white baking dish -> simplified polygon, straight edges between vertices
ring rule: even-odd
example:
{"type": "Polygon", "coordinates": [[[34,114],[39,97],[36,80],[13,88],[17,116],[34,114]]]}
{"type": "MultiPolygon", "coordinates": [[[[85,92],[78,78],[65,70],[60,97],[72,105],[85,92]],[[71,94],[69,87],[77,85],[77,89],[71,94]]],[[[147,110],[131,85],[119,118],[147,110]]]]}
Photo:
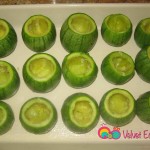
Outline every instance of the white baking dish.
{"type": "Polygon", "coordinates": [[[98,131],[102,126],[106,126],[113,130],[113,127],[106,124],[101,117],[97,126],[93,130],[86,134],[79,135],[71,132],[65,127],[62,121],[60,111],[64,99],[73,93],[80,92],[84,92],[89,94],[97,100],[98,104],[103,94],[110,89],[117,87],[129,90],[136,99],[143,93],[150,90],[150,84],[144,82],[136,74],[132,80],[124,85],[120,86],[116,86],[109,83],[105,80],[103,78],[100,71],[100,66],[103,59],[106,55],[112,51],[117,50],[123,51],[131,55],[134,59],[139,50],[140,50],[135,43],[132,35],[131,40],[124,46],[117,48],[109,46],[102,40],[100,32],[101,24],[105,16],[114,13],[122,13],[128,16],[131,20],[133,24],[133,31],[137,23],[142,19],[150,16],[150,4],[69,4],[71,5],[62,4],[50,5],[32,5],[4,6],[0,6],[0,18],[3,18],[10,22],[14,27],[17,33],[18,39],[18,43],[15,51],[7,57],[2,59],[12,63],[16,67],[21,79],[21,85],[18,92],[11,98],[5,101],[10,104],[15,114],[15,122],[11,130],[4,135],[0,136],[0,150],[43,150],[56,149],[73,150],[80,149],[92,150],[105,149],[103,150],[112,149],[121,149],[119,150],[130,149],[134,150],[141,149],[150,149],[150,125],[141,122],[137,117],[129,124],[120,128],[121,137],[117,140],[111,139],[101,139],[98,135],[98,131]],[[71,14],[77,12],[83,12],[89,14],[96,22],[98,27],[99,33],[98,41],[92,51],[90,51],[90,55],[94,58],[99,68],[98,76],[95,82],[89,87],[82,89],[73,89],[67,85],[62,77],[60,84],[54,91],[44,94],[35,93],[28,89],[23,80],[22,75],[22,67],[25,61],[34,53],[25,46],[21,37],[21,32],[22,26],[26,19],[35,14],[42,14],[48,16],[55,23],[57,30],[57,37],[56,42],[52,48],[46,52],[54,56],[59,62],[61,64],[64,57],[67,53],[60,44],[59,35],[60,28],[64,20],[71,14]],[[58,112],[58,121],[53,130],[48,133],[41,135],[34,135],[24,130],[19,121],[19,111],[23,103],[30,98],[37,96],[41,96],[50,99],[54,104],[58,112]],[[126,136],[129,131],[131,138],[127,137],[126,136]]]}

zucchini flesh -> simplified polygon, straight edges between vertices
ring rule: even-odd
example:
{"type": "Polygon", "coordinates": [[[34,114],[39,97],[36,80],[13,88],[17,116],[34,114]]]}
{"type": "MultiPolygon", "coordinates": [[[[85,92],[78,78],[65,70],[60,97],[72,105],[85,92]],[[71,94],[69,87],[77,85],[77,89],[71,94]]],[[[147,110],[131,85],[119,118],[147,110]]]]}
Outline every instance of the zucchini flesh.
{"type": "Polygon", "coordinates": [[[99,109],[100,107],[100,113],[105,122],[113,126],[123,126],[129,123],[134,119],[135,115],[135,100],[133,96],[127,90],[115,88],[108,91],[104,94],[100,102],[99,109]]]}
{"type": "Polygon", "coordinates": [[[20,85],[20,79],[17,71],[14,67],[14,66],[9,63],[5,61],[2,61],[1,59],[0,64],[0,100],[4,100],[9,98],[13,96],[18,90],[20,85]]]}
{"type": "Polygon", "coordinates": [[[8,33],[9,32],[9,28],[7,24],[4,20],[0,20],[0,39],[6,38],[5,37],[8,33]]]}
{"type": "Polygon", "coordinates": [[[135,73],[135,67],[133,59],[127,54],[123,52],[119,51],[115,51],[107,55],[103,60],[101,66],[101,70],[102,74],[107,81],[113,84],[121,85],[126,83],[132,79],[135,73]]]}
{"type": "Polygon", "coordinates": [[[29,70],[33,76],[34,76],[38,79],[44,79],[44,80],[50,75],[52,76],[55,71],[55,69],[56,69],[54,65],[50,60],[42,58],[40,58],[38,59],[32,60],[29,65],[29,70]]]}
{"type": "Polygon", "coordinates": [[[33,16],[35,17],[31,19],[33,20],[29,20],[26,24],[25,29],[25,33],[26,31],[29,35],[35,37],[33,36],[38,37],[43,36],[47,34],[49,33],[47,32],[49,32],[51,28],[51,24],[49,22],[47,18],[36,16],[37,17],[33,16]]]}
{"type": "Polygon", "coordinates": [[[71,113],[71,118],[74,119],[74,122],[80,124],[81,126],[83,125],[87,125],[89,122],[89,125],[92,121],[92,115],[93,111],[88,101],[83,101],[85,100],[77,102],[76,102],[75,106],[72,112],[71,113]]]}
{"type": "Polygon", "coordinates": [[[36,92],[44,93],[45,92],[49,92],[56,88],[59,83],[61,79],[61,68],[57,60],[52,56],[48,54],[43,53],[39,53],[31,56],[25,63],[23,67],[23,77],[26,84],[30,89],[36,92]]]}
{"type": "Polygon", "coordinates": [[[88,61],[90,60],[86,60],[88,59],[82,56],[76,56],[78,57],[69,58],[68,61],[68,66],[69,70],[75,74],[79,75],[80,76],[88,75],[91,71],[92,70],[92,66],[90,62],[88,61]]]}
{"type": "Polygon", "coordinates": [[[34,15],[27,19],[22,28],[22,37],[25,44],[28,48],[35,52],[43,52],[51,48],[55,42],[56,36],[56,29],[54,23],[48,17],[41,15],[34,15]]]}
{"type": "Polygon", "coordinates": [[[75,14],[77,15],[72,15],[69,19],[68,23],[70,28],[75,32],[81,34],[88,34],[94,31],[95,29],[95,24],[92,19],[88,16],[84,14],[75,14]]]}
{"type": "Polygon", "coordinates": [[[150,41],[150,18],[145,18],[141,20],[137,25],[135,29],[134,36],[135,41],[137,45],[141,48],[146,47],[144,46],[149,46],[150,44],[149,45],[150,41]]]}
{"type": "Polygon", "coordinates": [[[17,43],[17,35],[15,30],[11,24],[5,20],[0,18],[0,58],[5,57],[9,55],[15,50],[17,43]]]}
{"type": "Polygon", "coordinates": [[[43,134],[49,132],[55,125],[57,121],[57,112],[55,106],[49,100],[42,97],[34,97],[25,102],[21,108],[20,113],[20,121],[23,127],[29,132],[36,134],[43,134]]]}
{"type": "Polygon", "coordinates": [[[107,43],[112,46],[119,47],[124,45],[128,42],[131,37],[132,33],[132,24],[129,18],[123,14],[112,14],[106,17],[105,18],[102,23],[101,29],[101,33],[102,37],[106,43],[107,43]]]}
{"type": "Polygon", "coordinates": [[[98,70],[98,68],[92,57],[89,54],[85,53],[78,52],[74,52],[69,54],[64,58],[62,65],[62,72],[65,80],[68,85],[74,88],[81,88],[86,87],[92,84],[95,80],[97,76],[98,70]]]}
{"type": "Polygon", "coordinates": [[[60,35],[60,39],[61,43],[65,50],[70,53],[73,52],[88,52],[93,49],[94,46],[97,40],[98,36],[98,31],[97,26],[95,22],[89,15],[82,13],[77,13],[70,15],[64,22],[61,28],[60,35]]]}
{"type": "Polygon", "coordinates": [[[9,104],[6,103],[2,101],[0,101],[0,135],[7,133],[12,127],[14,123],[14,119],[15,120],[13,111],[9,104]]]}
{"type": "Polygon", "coordinates": [[[61,109],[61,113],[63,121],[66,126],[70,131],[80,134],[86,133],[92,130],[97,124],[99,120],[99,112],[98,105],[94,98],[93,98],[89,95],[85,93],[76,93],[71,95],[65,100],[61,109]]]}

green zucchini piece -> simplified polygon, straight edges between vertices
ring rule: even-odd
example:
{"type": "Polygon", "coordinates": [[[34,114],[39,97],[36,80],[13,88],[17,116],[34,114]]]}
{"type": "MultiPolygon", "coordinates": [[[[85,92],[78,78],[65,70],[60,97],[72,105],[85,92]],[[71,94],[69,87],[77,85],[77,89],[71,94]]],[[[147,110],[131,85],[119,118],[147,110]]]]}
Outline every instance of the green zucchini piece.
{"type": "Polygon", "coordinates": [[[43,15],[34,15],[27,19],[22,28],[22,38],[26,46],[30,49],[35,52],[43,52],[49,49],[54,45],[56,38],[56,29],[54,23],[47,17],[43,15]]]}
{"type": "Polygon", "coordinates": [[[81,134],[86,133],[92,130],[97,124],[99,120],[99,110],[98,105],[94,98],[89,95],[85,93],[75,93],[66,98],[61,109],[61,113],[63,121],[66,127],[71,131],[75,133],[81,134]]]}
{"type": "Polygon", "coordinates": [[[41,97],[35,97],[26,101],[22,106],[20,110],[19,118],[21,123],[21,124],[25,130],[31,133],[38,134],[44,134],[52,130],[55,125],[57,121],[57,112],[55,107],[52,103],[52,102],[45,98],[41,97]]]}
{"type": "Polygon", "coordinates": [[[0,101],[0,135],[2,135],[8,132],[12,127],[14,123],[15,119],[13,111],[9,104],[6,103],[2,101],[0,101]]]}
{"type": "Polygon", "coordinates": [[[17,71],[13,65],[5,61],[0,60],[0,100],[4,100],[9,98],[13,96],[18,90],[20,85],[20,78],[17,71]]]}
{"type": "Polygon", "coordinates": [[[95,80],[97,76],[98,70],[98,68],[95,62],[91,56],[87,53],[79,52],[74,52],[65,56],[65,57],[62,63],[62,70],[63,76],[65,80],[68,85],[74,88],[83,88],[88,86],[92,84],[95,80]]]}
{"type": "Polygon", "coordinates": [[[119,51],[114,51],[116,52],[112,52],[105,57],[102,62],[101,66],[101,70],[102,74],[107,81],[113,84],[121,85],[126,83],[132,79],[135,73],[135,67],[133,59],[127,54],[123,52],[119,51]]]}
{"type": "Polygon", "coordinates": [[[9,55],[15,50],[17,43],[17,35],[15,30],[11,24],[4,19],[1,19],[0,17],[0,58],[5,57],[9,55]]]}
{"type": "Polygon", "coordinates": [[[140,50],[136,56],[135,61],[135,69],[140,78],[144,81],[148,83],[150,83],[150,46],[146,47],[145,47],[140,50]]]}
{"type": "Polygon", "coordinates": [[[113,126],[118,126],[116,127],[123,126],[129,123],[134,119],[135,115],[135,100],[133,96],[132,96],[130,92],[124,89],[115,88],[106,92],[103,96],[100,102],[100,105],[99,105],[101,117],[103,118],[105,122],[113,126]]]}
{"type": "Polygon", "coordinates": [[[23,77],[26,84],[32,91],[41,93],[48,92],[49,92],[56,88],[59,83],[61,79],[61,68],[57,60],[52,55],[44,53],[38,53],[33,55],[29,58],[27,60],[23,66],[23,77]]]}
{"type": "Polygon", "coordinates": [[[150,91],[149,91],[147,92],[146,92],[139,96],[139,97],[136,101],[136,113],[139,119],[144,122],[148,124],[150,124],[150,91]]]}
{"type": "Polygon", "coordinates": [[[132,33],[132,24],[130,20],[126,15],[122,14],[112,14],[107,16],[106,16],[103,21],[101,27],[101,33],[102,37],[107,44],[112,45],[110,46],[120,47],[124,45],[130,40],[132,33]]]}
{"type": "Polygon", "coordinates": [[[149,46],[150,44],[150,18],[145,18],[141,20],[137,25],[135,29],[134,35],[134,39],[137,45],[141,48],[147,46],[149,46]]]}
{"type": "Polygon", "coordinates": [[[94,20],[88,15],[84,13],[75,13],[71,15],[64,21],[64,22],[61,28],[60,35],[60,40],[62,45],[69,53],[72,52],[88,52],[91,50],[92,50],[96,43],[98,36],[98,31],[97,26],[94,20]]]}

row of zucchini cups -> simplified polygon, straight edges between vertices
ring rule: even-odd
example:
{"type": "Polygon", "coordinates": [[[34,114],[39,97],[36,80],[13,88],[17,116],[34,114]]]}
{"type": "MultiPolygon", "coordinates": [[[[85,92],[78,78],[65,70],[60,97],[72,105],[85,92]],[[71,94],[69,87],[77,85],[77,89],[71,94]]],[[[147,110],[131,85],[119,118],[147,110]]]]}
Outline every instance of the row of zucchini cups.
{"type": "MultiPolygon", "coordinates": [[[[60,34],[60,40],[62,45],[69,53],[74,52],[88,52],[93,49],[97,41],[98,37],[98,30],[97,25],[93,18],[88,15],[84,13],[74,13],[67,18],[64,22],[61,27],[60,34]]],[[[56,38],[56,29],[55,25],[51,20],[51,19],[46,16],[42,15],[33,15],[27,19],[23,25],[22,30],[22,38],[26,46],[31,50],[35,52],[43,52],[49,49],[54,45],[56,38]]],[[[102,37],[106,43],[112,46],[119,47],[124,45],[130,40],[133,30],[132,24],[129,18],[123,14],[112,14],[105,17],[102,23],[101,28],[101,33],[102,37]]],[[[0,58],[5,57],[9,55],[14,51],[17,44],[17,35],[14,28],[9,22],[4,19],[0,19],[1,29],[0,27],[1,32],[0,39],[0,58]]],[[[145,46],[149,46],[150,36],[149,26],[150,22],[150,18],[144,18],[138,23],[134,32],[134,38],[137,45],[141,48],[145,46]]]]}
{"type": "MultiPolygon", "coordinates": [[[[112,89],[105,94],[102,98],[99,107],[96,101],[91,96],[84,93],[77,93],[70,96],[65,100],[61,110],[63,120],[65,125],[72,131],[78,133],[84,133],[88,132],[94,128],[97,124],[101,115],[104,120],[109,124],[115,126],[122,126],[127,124],[132,121],[136,114],[138,115],[141,120],[147,123],[150,123],[150,119],[149,115],[150,111],[149,101],[150,97],[150,92],[145,93],[139,100],[135,101],[134,97],[128,91],[121,89],[112,89]]],[[[53,91],[58,85],[61,79],[61,74],[62,72],[65,80],[68,85],[74,88],[83,88],[91,85],[95,81],[98,72],[98,68],[92,57],[87,53],[78,52],[74,52],[69,54],[65,57],[61,68],[58,62],[54,57],[49,54],[45,53],[38,53],[33,55],[24,63],[22,71],[24,80],[26,84],[32,91],[41,93],[53,91]]],[[[21,123],[26,130],[33,133],[38,134],[46,133],[53,128],[57,121],[57,111],[54,105],[48,100],[44,98],[40,97],[35,97],[26,102],[23,105],[20,111],[20,119],[21,123]]],[[[14,95],[17,91],[19,87],[20,83],[20,79],[18,74],[14,66],[9,63],[5,61],[0,61],[0,108],[0,134],[4,134],[10,129],[13,124],[14,118],[13,112],[8,104],[2,101],[14,95]]],[[[110,82],[116,84],[123,84],[129,81],[133,77],[133,73],[131,73],[130,69],[134,70],[134,66],[131,62],[128,55],[122,52],[112,52],[103,60],[101,67],[102,72],[110,71],[107,73],[114,82],[107,79],[107,75],[105,78],[110,82]],[[107,66],[103,66],[105,61],[107,62],[107,66]],[[132,75],[128,76],[128,71],[132,75]]],[[[148,50],[149,52],[149,48],[141,51],[142,53],[148,50]]]]}
{"type": "MultiPolygon", "coordinates": [[[[35,92],[44,93],[49,92],[53,90],[57,87],[61,80],[61,76],[62,74],[66,82],[70,87],[75,88],[82,88],[90,86],[96,79],[98,74],[98,67],[96,63],[92,57],[89,53],[77,52],[72,52],[65,56],[61,66],[55,57],[47,53],[38,53],[34,54],[27,59],[23,66],[22,71],[22,75],[24,80],[26,84],[31,90],[35,92]]],[[[100,68],[102,74],[105,79],[112,84],[119,85],[125,84],[131,80],[134,76],[136,71],[140,78],[145,82],[150,83],[150,57],[149,59],[150,51],[150,47],[145,47],[138,53],[135,59],[135,63],[133,60],[127,53],[119,51],[115,51],[108,54],[102,61],[100,68]]],[[[19,87],[20,83],[20,78],[18,73],[14,66],[8,62],[4,61],[5,60],[0,60],[0,100],[6,99],[12,96],[19,87]]]]}
{"type": "MultiPolygon", "coordinates": [[[[136,115],[137,115],[139,119],[145,123],[150,124],[150,116],[149,118],[150,111],[149,106],[150,92],[143,93],[136,101],[132,94],[128,91],[124,89],[115,88],[106,92],[102,97],[98,106],[97,101],[93,97],[88,94],[84,93],[75,93],[69,96],[65,99],[61,108],[61,114],[64,125],[72,132],[78,134],[82,134],[87,133],[94,129],[98,123],[101,116],[106,123],[113,126],[118,127],[124,126],[128,124],[133,121],[136,115]]],[[[55,126],[57,122],[58,118],[57,109],[50,100],[43,97],[33,97],[25,102],[22,106],[19,113],[19,119],[21,124],[24,129],[30,133],[35,134],[44,134],[50,132],[55,126]]],[[[15,117],[12,109],[10,105],[3,101],[0,101],[0,135],[7,133],[12,127],[15,121],[15,117]]]]}

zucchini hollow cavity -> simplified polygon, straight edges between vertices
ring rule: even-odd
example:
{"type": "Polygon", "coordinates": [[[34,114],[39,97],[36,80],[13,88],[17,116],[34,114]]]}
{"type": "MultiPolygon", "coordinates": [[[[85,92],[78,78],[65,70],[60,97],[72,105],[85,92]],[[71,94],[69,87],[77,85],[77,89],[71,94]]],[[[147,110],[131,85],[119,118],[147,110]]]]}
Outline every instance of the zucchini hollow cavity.
{"type": "Polygon", "coordinates": [[[20,113],[19,118],[22,125],[27,131],[36,134],[43,134],[49,132],[55,125],[57,121],[57,112],[55,107],[50,100],[47,99],[42,97],[35,97],[26,101],[22,106],[20,110],[20,113]]]}
{"type": "Polygon", "coordinates": [[[76,93],[71,95],[65,100],[61,109],[61,113],[63,121],[66,126],[70,131],[80,134],[86,133],[93,129],[97,124],[99,120],[99,110],[98,105],[94,98],[89,95],[85,93],[76,93]]]}
{"type": "Polygon", "coordinates": [[[17,43],[17,35],[15,30],[11,24],[4,19],[1,19],[0,17],[0,58],[5,57],[9,55],[15,50],[17,43]]]}
{"type": "Polygon", "coordinates": [[[106,92],[101,99],[99,106],[100,110],[100,114],[106,123],[107,123],[113,126],[120,127],[118,126],[123,126],[129,123],[134,119],[135,115],[135,100],[133,96],[132,96],[130,92],[124,89],[115,88],[106,92]]]}
{"type": "Polygon", "coordinates": [[[87,53],[79,52],[74,52],[69,54],[67,54],[62,63],[62,70],[63,76],[65,80],[68,85],[74,88],[83,88],[88,86],[92,84],[95,80],[97,76],[98,70],[98,68],[95,62],[91,56],[87,53]]]}
{"type": "Polygon", "coordinates": [[[25,63],[23,67],[23,72],[22,70],[24,80],[26,84],[32,91],[41,93],[48,92],[49,92],[56,88],[59,83],[61,79],[61,68],[58,62],[52,55],[44,53],[39,53],[31,56],[25,63]]]}
{"type": "Polygon", "coordinates": [[[89,52],[94,46],[97,40],[98,36],[98,31],[97,26],[94,20],[88,15],[84,13],[75,13],[71,15],[64,21],[64,22],[61,28],[60,35],[60,40],[62,45],[69,53],[72,52],[89,52]]]}
{"type": "Polygon", "coordinates": [[[27,19],[22,28],[22,38],[26,46],[30,49],[35,52],[43,52],[51,48],[55,42],[56,36],[56,29],[54,23],[47,17],[43,15],[34,15],[27,19]]]}
{"type": "Polygon", "coordinates": [[[131,37],[132,33],[132,24],[129,18],[123,14],[113,14],[106,16],[103,21],[101,27],[101,33],[102,37],[106,43],[112,46],[119,47],[124,45],[128,42],[131,37]]]}
{"type": "Polygon", "coordinates": [[[20,78],[17,71],[13,65],[8,62],[0,60],[0,100],[4,100],[9,98],[13,96],[18,90],[20,85],[20,78]]]}

